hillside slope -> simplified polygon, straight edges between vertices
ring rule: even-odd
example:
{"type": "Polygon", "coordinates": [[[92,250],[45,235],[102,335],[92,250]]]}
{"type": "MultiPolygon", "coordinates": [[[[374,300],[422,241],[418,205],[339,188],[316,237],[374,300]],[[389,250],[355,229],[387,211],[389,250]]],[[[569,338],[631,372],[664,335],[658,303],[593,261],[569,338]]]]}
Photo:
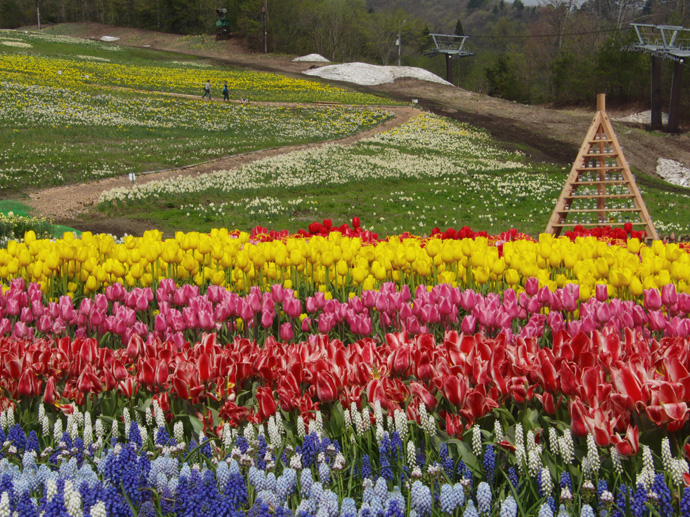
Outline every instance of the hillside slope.
{"type": "MultiPolygon", "coordinates": [[[[569,167],[576,155],[594,114],[595,98],[590,109],[556,109],[539,106],[524,105],[453,87],[406,79],[393,84],[374,87],[353,87],[359,90],[391,96],[407,100],[418,99],[421,106],[433,111],[489,130],[493,136],[508,146],[520,149],[536,159],[554,162],[569,167]]],[[[66,24],[51,29],[60,33],[97,39],[104,35],[120,37],[118,44],[151,48],[210,57],[240,66],[297,76],[314,64],[293,62],[292,56],[255,54],[247,51],[239,40],[216,42],[210,36],[193,38],[168,34],[94,24],[66,24]]],[[[671,135],[644,131],[642,127],[628,124],[614,123],[615,128],[626,157],[635,170],[655,177],[656,162],[660,157],[690,164],[690,134],[671,135]]],[[[624,114],[609,109],[611,117],[624,114]]]]}

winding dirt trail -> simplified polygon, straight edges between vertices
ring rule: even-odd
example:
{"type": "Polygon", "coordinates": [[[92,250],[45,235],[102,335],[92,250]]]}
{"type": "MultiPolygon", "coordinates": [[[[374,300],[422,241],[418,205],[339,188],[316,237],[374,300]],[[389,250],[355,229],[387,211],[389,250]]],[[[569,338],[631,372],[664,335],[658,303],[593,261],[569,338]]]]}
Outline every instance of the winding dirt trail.
{"type": "MultiPolygon", "coordinates": [[[[386,106],[385,110],[391,112],[394,116],[373,128],[350,136],[313,143],[279,147],[228,156],[195,165],[151,173],[137,174],[136,181],[138,185],[175,178],[197,176],[215,171],[235,169],[262,159],[291,152],[320,147],[326,144],[350,145],[378,133],[387,131],[405,123],[422,111],[412,107],[394,107],[386,106]]],[[[62,186],[36,191],[29,194],[29,200],[27,204],[33,208],[36,214],[60,222],[66,223],[77,219],[102,217],[94,211],[98,198],[102,192],[118,187],[126,187],[132,185],[127,174],[86,183],[62,186]]],[[[265,103],[273,105],[301,106],[297,104],[265,103]]],[[[314,106],[303,104],[302,106],[314,106]]]]}

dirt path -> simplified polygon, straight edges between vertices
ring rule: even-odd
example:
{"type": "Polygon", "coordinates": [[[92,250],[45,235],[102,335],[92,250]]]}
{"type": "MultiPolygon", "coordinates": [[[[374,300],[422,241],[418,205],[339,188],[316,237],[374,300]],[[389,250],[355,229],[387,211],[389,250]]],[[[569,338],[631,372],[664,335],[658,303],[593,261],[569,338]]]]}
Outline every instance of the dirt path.
{"type": "MultiPolygon", "coordinates": [[[[229,156],[192,166],[146,174],[137,174],[136,181],[137,185],[181,177],[197,176],[216,171],[239,168],[246,164],[266,158],[295,151],[320,147],[326,144],[335,143],[342,145],[349,145],[380,132],[387,131],[404,123],[422,111],[411,107],[386,107],[394,116],[372,129],[347,137],[314,143],[280,147],[229,156]]],[[[88,216],[92,223],[101,216],[93,211],[97,201],[102,192],[118,187],[124,187],[132,185],[127,176],[118,176],[87,183],[63,186],[37,191],[29,194],[30,199],[27,204],[33,208],[37,214],[67,225],[88,216]]]]}

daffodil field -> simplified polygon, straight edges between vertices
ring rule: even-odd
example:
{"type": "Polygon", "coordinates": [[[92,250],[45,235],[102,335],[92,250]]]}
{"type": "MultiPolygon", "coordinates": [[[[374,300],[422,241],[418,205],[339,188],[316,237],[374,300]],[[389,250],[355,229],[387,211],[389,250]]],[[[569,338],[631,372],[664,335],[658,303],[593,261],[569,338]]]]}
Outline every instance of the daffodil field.
{"type": "MultiPolygon", "coordinates": [[[[288,153],[254,162],[237,169],[213,172],[195,177],[118,188],[101,193],[99,204],[109,214],[150,212],[150,206],[158,206],[167,219],[174,213],[183,228],[204,229],[233,224],[248,230],[258,224],[268,224],[294,231],[312,221],[325,211],[346,220],[352,212],[368,214],[369,228],[383,234],[399,233],[405,230],[422,235],[452,219],[496,234],[520,221],[520,230],[536,235],[544,228],[563,186],[565,172],[553,165],[529,163],[523,154],[507,152],[499,147],[486,132],[433,115],[424,113],[397,127],[349,146],[331,144],[315,149],[288,153]]],[[[690,233],[690,210],[686,194],[672,193],[659,194],[651,189],[642,189],[660,232],[690,233]]]]}
{"type": "Polygon", "coordinates": [[[218,98],[224,80],[233,85],[232,99],[271,100],[309,103],[316,99],[346,103],[370,103],[378,99],[315,83],[273,75],[196,67],[194,62],[168,60],[165,66],[154,66],[152,57],[138,65],[132,64],[132,52],[97,42],[54,37],[5,31],[0,33],[0,138],[4,144],[0,150],[0,188],[14,190],[67,183],[86,182],[105,177],[188,165],[223,156],[265,148],[343,137],[376,125],[390,116],[385,110],[375,108],[283,106],[271,106],[202,102],[200,98],[204,82],[211,77],[218,98]],[[183,98],[153,92],[157,90],[166,93],[181,92],[200,95],[198,99],[183,98]],[[56,46],[65,53],[54,54],[56,46]],[[123,59],[123,63],[114,63],[118,56],[123,59]]]}
{"type": "MultiPolygon", "coordinates": [[[[574,229],[559,238],[541,233],[566,176],[559,167],[529,162],[521,153],[504,151],[485,131],[423,113],[396,128],[350,146],[332,145],[260,160],[239,169],[103,192],[98,209],[109,215],[149,213],[150,220],[174,219],[176,231],[149,230],[140,236],[66,232],[57,238],[32,229],[30,219],[0,217],[0,516],[442,517],[690,516],[690,244],[649,240],[630,222],[621,228],[574,229]]],[[[234,77],[238,91],[315,100],[341,95],[344,102],[374,102],[346,91],[243,72],[236,77],[205,62],[171,55],[155,66],[147,54],[87,40],[0,31],[0,136],[0,186],[16,188],[93,179],[148,167],[177,165],[249,149],[351,134],[387,119],[386,109],[228,105],[132,91],[136,89],[190,92],[207,78],[234,77]]],[[[644,196],[661,231],[689,232],[686,195],[646,186],[644,196]]]]}

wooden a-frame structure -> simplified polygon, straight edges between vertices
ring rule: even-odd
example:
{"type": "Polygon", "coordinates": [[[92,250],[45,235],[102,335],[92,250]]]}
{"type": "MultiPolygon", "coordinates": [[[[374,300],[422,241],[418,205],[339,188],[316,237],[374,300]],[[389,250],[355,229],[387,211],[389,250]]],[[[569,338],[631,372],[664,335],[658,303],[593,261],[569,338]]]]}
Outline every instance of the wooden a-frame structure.
{"type": "Polygon", "coordinates": [[[578,225],[588,228],[608,226],[623,226],[627,221],[638,227],[643,226],[648,239],[659,240],[658,235],[615,134],[611,123],[605,111],[605,94],[597,94],[597,111],[578,154],[545,231],[557,236],[564,230],[571,229],[578,225]]]}

